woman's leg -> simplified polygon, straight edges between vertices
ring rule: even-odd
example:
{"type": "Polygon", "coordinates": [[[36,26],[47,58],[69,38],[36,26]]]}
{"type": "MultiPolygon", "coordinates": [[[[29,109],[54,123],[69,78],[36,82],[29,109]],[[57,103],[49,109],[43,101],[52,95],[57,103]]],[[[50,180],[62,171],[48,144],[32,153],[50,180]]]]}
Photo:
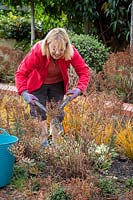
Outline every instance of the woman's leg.
{"type": "MultiPolygon", "coordinates": [[[[36,121],[39,121],[39,125],[41,129],[40,140],[41,144],[45,146],[48,146],[48,137],[49,133],[48,135],[47,124],[47,113],[43,110],[40,108],[36,106],[30,105],[30,111],[31,117],[32,115],[35,119],[39,119],[36,121]]],[[[38,98],[40,103],[44,106],[46,107],[47,95],[47,86],[45,85],[41,85],[43,86],[39,89],[31,93],[34,95],[38,98]]]]}
{"type": "MultiPolygon", "coordinates": [[[[62,101],[64,96],[64,86],[63,82],[58,83],[45,85],[44,85],[39,89],[31,93],[34,95],[39,99],[39,102],[45,106],[46,106],[46,101],[50,102],[54,102],[52,101],[56,102],[54,103],[62,101]]],[[[41,128],[41,143],[45,144],[44,143],[46,142],[47,143],[48,136],[49,136],[47,128],[47,123],[46,121],[47,117],[45,112],[39,108],[31,105],[31,109],[30,112],[32,116],[39,119],[41,128]]],[[[51,119],[50,124],[50,134],[52,135],[53,141],[57,140],[57,139],[59,136],[59,132],[61,132],[61,126],[63,131],[63,128],[61,122],[63,121],[64,117],[64,111],[62,111],[59,116],[57,116],[51,119]]],[[[58,103],[57,104],[58,106],[58,103]]]]}

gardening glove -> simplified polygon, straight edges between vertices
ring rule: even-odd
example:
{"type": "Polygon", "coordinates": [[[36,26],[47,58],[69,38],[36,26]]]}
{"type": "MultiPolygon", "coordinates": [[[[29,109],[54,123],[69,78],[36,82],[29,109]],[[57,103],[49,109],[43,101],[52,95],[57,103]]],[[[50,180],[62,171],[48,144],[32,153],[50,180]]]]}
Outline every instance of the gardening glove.
{"type": "Polygon", "coordinates": [[[21,94],[24,100],[29,104],[35,105],[33,104],[35,104],[35,100],[38,100],[38,98],[33,95],[27,92],[29,91],[25,90],[25,91],[21,93],[23,94],[21,94]]]}
{"type": "Polygon", "coordinates": [[[69,91],[65,94],[69,95],[73,95],[71,96],[71,100],[72,100],[76,98],[81,94],[81,90],[78,88],[71,90],[67,90],[69,91]]]}

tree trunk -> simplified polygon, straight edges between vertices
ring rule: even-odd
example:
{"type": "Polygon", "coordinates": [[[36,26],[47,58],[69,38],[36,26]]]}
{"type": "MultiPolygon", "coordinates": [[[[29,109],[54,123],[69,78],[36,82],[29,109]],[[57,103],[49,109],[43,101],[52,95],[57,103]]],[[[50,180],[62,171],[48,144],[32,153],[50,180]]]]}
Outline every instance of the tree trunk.
{"type": "Polygon", "coordinates": [[[90,25],[91,27],[90,22],[87,16],[85,19],[84,26],[85,34],[88,34],[90,31],[90,25]]]}
{"type": "Polygon", "coordinates": [[[31,1],[31,46],[33,46],[35,38],[35,25],[34,12],[34,1],[31,1]]]}

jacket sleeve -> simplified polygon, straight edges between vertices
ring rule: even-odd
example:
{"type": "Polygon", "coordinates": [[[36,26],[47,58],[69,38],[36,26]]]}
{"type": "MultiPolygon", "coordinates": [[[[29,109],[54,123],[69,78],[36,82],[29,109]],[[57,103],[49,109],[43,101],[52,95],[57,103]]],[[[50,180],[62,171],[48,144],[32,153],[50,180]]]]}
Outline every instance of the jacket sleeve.
{"type": "Polygon", "coordinates": [[[31,72],[35,70],[39,62],[38,50],[40,47],[39,43],[35,44],[28,54],[27,54],[23,60],[20,64],[15,74],[15,79],[16,87],[18,91],[19,96],[23,91],[28,89],[27,86],[28,79],[31,72]]]}
{"type": "Polygon", "coordinates": [[[73,67],[79,78],[76,86],[78,88],[82,91],[82,93],[85,91],[90,81],[90,71],[89,67],[85,62],[81,55],[79,53],[75,47],[74,49],[74,54],[71,60],[71,64],[73,67]]]}

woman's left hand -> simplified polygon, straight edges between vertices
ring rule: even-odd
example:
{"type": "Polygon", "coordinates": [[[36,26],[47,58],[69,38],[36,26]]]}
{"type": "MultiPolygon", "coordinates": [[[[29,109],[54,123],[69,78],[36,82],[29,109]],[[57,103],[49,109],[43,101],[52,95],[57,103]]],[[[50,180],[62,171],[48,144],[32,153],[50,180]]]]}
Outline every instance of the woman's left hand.
{"type": "Polygon", "coordinates": [[[71,100],[72,100],[76,98],[81,94],[81,90],[78,88],[71,90],[67,90],[69,91],[65,94],[68,95],[73,95],[71,96],[71,100]]]}

